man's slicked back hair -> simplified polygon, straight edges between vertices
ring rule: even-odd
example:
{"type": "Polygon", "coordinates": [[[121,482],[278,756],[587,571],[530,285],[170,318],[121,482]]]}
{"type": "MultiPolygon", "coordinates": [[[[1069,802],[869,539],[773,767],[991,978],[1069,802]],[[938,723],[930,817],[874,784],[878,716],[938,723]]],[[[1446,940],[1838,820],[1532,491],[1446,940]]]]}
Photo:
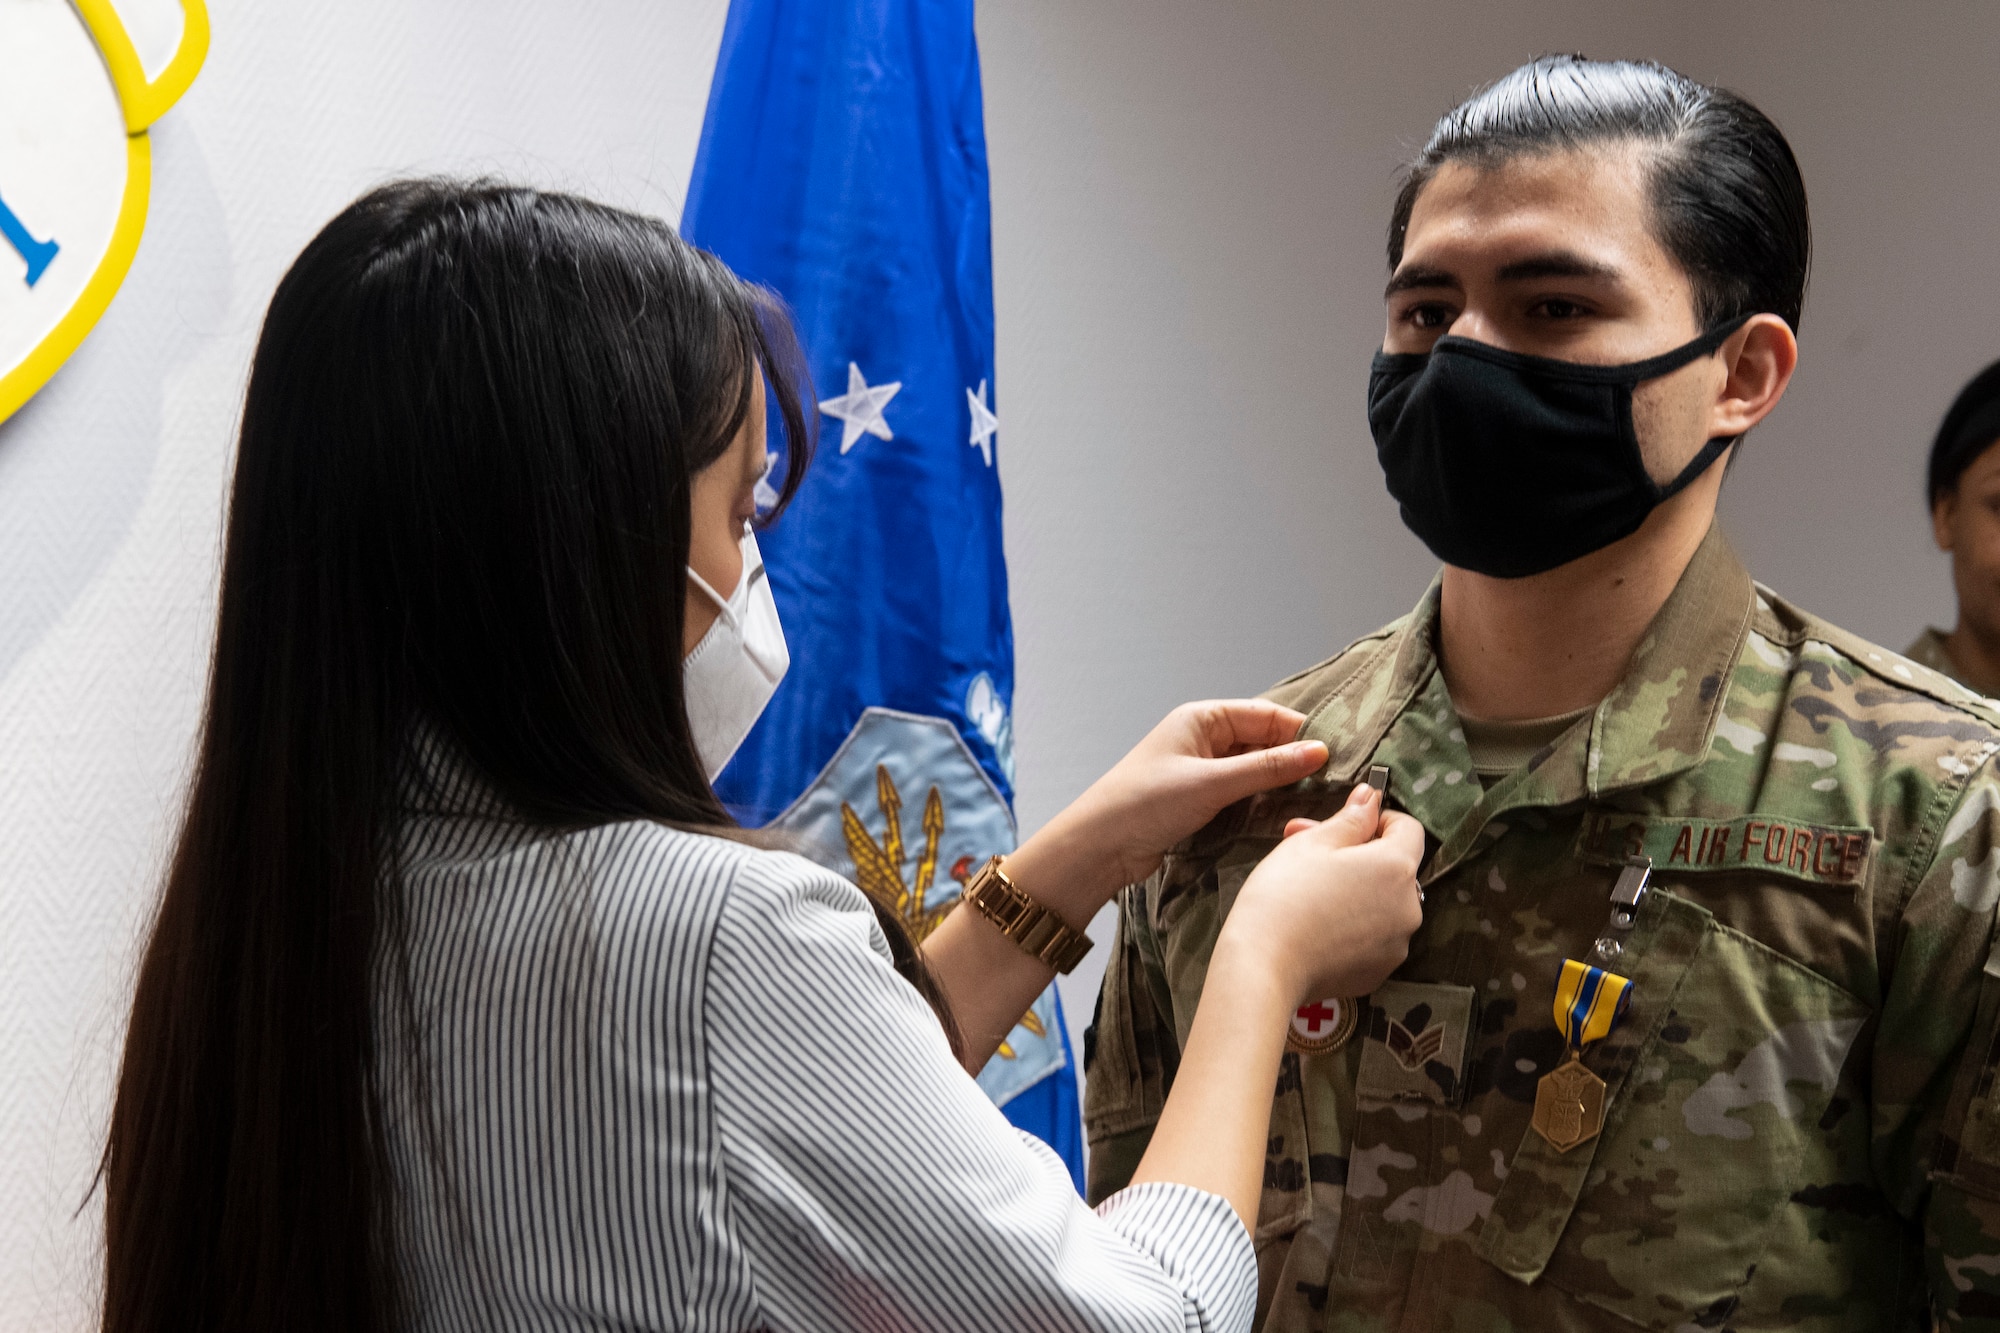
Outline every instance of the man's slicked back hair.
{"type": "Polygon", "coordinates": [[[1654,62],[1590,61],[1580,55],[1538,57],[1480,91],[1440,119],[1422,150],[1407,167],[1395,204],[1387,245],[1391,269],[1400,264],[1412,211],[1418,195],[1442,164],[1456,160],[1487,167],[1514,157],[1616,143],[1654,146],[1651,180],[1655,235],[1692,279],[1696,319],[1705,330],[1747,313],[1774,313],[1798,330],[1808,280],[1811,240],[1806,192],[1794,155],[1775,123],[1735,93],[1702,85],[1654,62]]]}

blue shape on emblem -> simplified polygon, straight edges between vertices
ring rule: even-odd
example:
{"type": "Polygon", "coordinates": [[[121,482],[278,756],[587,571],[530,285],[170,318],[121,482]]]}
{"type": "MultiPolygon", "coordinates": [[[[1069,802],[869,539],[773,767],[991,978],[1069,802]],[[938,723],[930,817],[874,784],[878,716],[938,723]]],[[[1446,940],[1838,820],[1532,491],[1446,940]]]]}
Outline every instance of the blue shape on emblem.
{"type": "Polygon", "coordinates": [[[39,241],[34,238],[25,225],[5,202],[0,198],[0,233],[26,263],[26,284],[33,287],[59,252],[59,245],[53,240],[39,241]]]}
{"type": "MultiPolygon", "coordinates": [[[[1010,806],[951,721],[881,708],[868,708],[831,760],[795,802],[768,827],[786,836],[800,853],[851,876],[865,891],[895,908],[917,940],[926,937],[956,901],[972,874],[991,856],[1013,850],[1018,834],[1010,806]]],[[[1053,986],[1042,994],[979,1075],[981,1088],[1000,1106],[1067,1065],[1053,986]]]]}
{"type": "Polygon", "coordinates": [[[1011,783],[1014,779],[1014,758],[1010,711],[991,675],[982,670],[973,679],[967,690],[964,705],[967,718],[992,748],[1005,778],[1011,783]]]}

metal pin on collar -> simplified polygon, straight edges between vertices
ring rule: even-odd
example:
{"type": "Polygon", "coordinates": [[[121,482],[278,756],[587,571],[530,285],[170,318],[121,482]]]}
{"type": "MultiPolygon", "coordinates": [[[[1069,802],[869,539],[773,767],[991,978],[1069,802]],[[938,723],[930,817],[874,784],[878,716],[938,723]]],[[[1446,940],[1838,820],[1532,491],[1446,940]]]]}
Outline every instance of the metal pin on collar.
{"type": "MultiPolygon", "coordinates": [[[[1364,781],[1380,795],[1385,807],[1392,774],[1389,765],[1375,763],[1367,768],[1364,781]]],[[[1419,882],[1417,890],[1420,905],[1426,902],[1425,890],[1419,882]]]]}
{"type": "Polygon", "coordinates": [[[1595,957],[1606,964],[1614,963],[1621,957],[1624,947],[1623,938],[1633,927],[1639,907],[1648,893],[1653,862],[1649,856],[1635,855],[1628,857],[1611,891],[1611,910],[1605,933],[1594,942],[1593,952],[1595,957]]]}
{"type": "Polygon", "coordinates": [[[1630,930],[1639,906],[1648,892],[1653,863],[1650,857],[1635,855],[1628,858],[1611,892],[1611,901],[1613,905],[1612,923],[1617,929],[1630,930]]]}

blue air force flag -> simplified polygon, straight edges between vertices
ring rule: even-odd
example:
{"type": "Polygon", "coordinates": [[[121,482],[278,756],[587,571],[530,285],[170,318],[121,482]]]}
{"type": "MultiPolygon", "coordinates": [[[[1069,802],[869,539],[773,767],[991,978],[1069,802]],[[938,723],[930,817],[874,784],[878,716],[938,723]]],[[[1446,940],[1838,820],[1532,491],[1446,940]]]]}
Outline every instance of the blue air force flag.
{"type": "MultiPolygon", "coordinates": [[[[765,714],[717,785],[746,824],[776,823],[822,859],[898,906],[918,938],[933,926],[983,860],[1013,847],[1012,646],[996,457],[989,203],[981,89],[971,0],[732,0],[683,221],[684,234],[790,303],[819,388],[822,435],[817,460],[784,520],[759,538],[794,664],[765,714]]],[[[1066,1031],[1053,987],[1018,1024],[979,1081],[1015,1123],[1045,1138],[1081,1176],[1080,1123],[1066,1031]]]]}

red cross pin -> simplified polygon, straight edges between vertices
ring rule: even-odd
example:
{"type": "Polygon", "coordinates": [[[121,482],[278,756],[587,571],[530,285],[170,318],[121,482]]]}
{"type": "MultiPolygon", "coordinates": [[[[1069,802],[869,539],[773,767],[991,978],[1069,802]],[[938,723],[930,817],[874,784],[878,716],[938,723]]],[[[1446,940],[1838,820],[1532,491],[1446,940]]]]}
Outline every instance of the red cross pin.
{"type": "Polygon", "coordinates": [[[1314,1054],[1336,1050],[1350,1039],[1357,1025],[1359,1005],[1354,999],[1335,997],[1311,1002],[1299,1008],[1291,1022],[1287,1040],[1292,1049],[1301,1053],[1314,1054]]]}

